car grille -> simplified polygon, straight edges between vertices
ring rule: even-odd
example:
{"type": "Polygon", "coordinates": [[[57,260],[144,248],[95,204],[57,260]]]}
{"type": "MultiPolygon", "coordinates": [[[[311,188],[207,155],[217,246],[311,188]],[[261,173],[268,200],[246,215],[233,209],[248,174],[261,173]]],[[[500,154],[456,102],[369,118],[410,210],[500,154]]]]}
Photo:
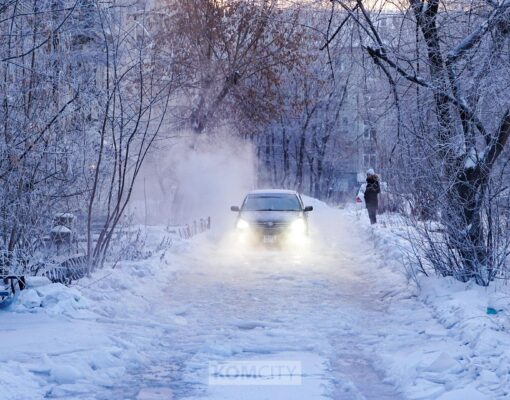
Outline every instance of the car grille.
{"type": "Polygon", "coordinates": [[[290,223],[283,221],[257,221],[253,224],[255,228],[266,231],[275,231],[284,229],[288,227],[290,223]]]}

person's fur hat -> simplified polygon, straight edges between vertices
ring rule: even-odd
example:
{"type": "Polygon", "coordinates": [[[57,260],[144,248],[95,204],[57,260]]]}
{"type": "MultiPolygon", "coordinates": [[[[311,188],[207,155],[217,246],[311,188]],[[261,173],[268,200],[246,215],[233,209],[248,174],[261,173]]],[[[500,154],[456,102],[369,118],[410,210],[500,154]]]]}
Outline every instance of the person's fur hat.
{"type": "Polygon", "coordinates": [[[375,173],[374,169],[371,168],[367,170],[367,176],[371,176],[375,175],[375,173]]]}

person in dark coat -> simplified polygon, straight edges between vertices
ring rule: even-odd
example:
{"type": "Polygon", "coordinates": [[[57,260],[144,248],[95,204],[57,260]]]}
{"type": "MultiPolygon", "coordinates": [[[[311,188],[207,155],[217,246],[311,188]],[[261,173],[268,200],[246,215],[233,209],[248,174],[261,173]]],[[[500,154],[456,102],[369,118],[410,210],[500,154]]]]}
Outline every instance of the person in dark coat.
{"type": "Polygon", "coordinates": [[[372,168],[367,171],[366,186],[364,196],[366,208],[367,208],[371,224],[377,224],[378,196],[381,192],[379,179],[372,168]]]}

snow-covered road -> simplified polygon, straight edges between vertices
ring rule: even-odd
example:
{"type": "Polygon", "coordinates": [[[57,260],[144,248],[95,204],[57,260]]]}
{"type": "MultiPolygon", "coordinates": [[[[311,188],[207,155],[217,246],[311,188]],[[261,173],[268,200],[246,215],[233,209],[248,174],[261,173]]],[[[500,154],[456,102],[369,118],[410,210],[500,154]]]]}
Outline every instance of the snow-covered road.
{"type": "Polygon", "coordinates": [[[193,243],[194,249],[177,258],[181,267],[169,282],[163,302],[171,310],[178,310],[180,325],[166,339],[177,348],[186,350],[185,356],[178,361],[182,369],[170,380],[172,389],[178,398],[204,396],[215,399],[238,398],[241,389],[244,398],[312,399],[318,398],[353,399],[357,398],[398,399],[397,395],[376,370],[376,360],[360,339],[378,333],[386,328],[385,305],[379,301],[381,290],[373,257],[373,247],[356,235],[350,221],[337,219],[330,224],[326,215],[315,215],[315,243],[309,251],[301,252],[266,251],[242,254],[218,243],[204,240],[193,243]],[[228,387],[207,385],[207,366],[210,361],[226,360],[297,360],[303,362],[303,385],[282,387],[250,386],[249,395],[245,387],[228,387]]]}
{"type": "MultiPolygon", "coordinates": [[[[104,270],[80,282],[77,289],[48,285],[26,291],[8,312],[4,311],[0,362],[0,383],[10,388],[0,394],[1,399],[71,398],[90,399],[336,399],[486,399],[471,386],[475,379],[463,343],[436,319],[431,309],[415,297],[415,289],[408,285],[403,274],[394,266],[399,250],[374,246],[376,234],[363,223],[359,224],[354,214],[330,208],[314,201],[311,248],[300,251],[266,251],[246,253],[232,247],[213,232],[175,246],[165,253],[156,255],[149,260],[123,263],[113,271],[104,270]],[[209,363],[237,361],[264,363],[279,362],[300,362],[302,367],[300,385],[209,385],[209,363]]],[[[153,229],[151,241],[156,244],[161,238],[162,230],[153,229]]],[[[505,381],[495,391],[503,394],[505,381]]]]}
{"type": "Polygon", "coordinates": [[[384,373],[374,345],[390,328],[386,311],[388,303],[382,298],[403,283],[403,276],[388,270],[380,271],[381,260],[365,231],[358,228],[354,218],[316,202],[312,222],[312,247],[301,251],[239,251],[215,234],[198,238],[165,257],[170,269],[161,271],[152,290],[145,290],[146,318],[172,328],[160,330],[118,325],[118,336],[131,342],[130,346],[141,348],[139,342],[150,342],[144,354],[150,361],[151,368],[130,372],[116,389],[118,396],[145,398],[168,398],[170,393],[177,399],[207,398],[212,399],[399,399],[400,395],[394,387],[384,381],[384,373]],[[302,384],[284,386],[221,386],[208,384],[208,366],[211,361],[251,361],[264,362],[294,360],[302,363],[302,384]]]}

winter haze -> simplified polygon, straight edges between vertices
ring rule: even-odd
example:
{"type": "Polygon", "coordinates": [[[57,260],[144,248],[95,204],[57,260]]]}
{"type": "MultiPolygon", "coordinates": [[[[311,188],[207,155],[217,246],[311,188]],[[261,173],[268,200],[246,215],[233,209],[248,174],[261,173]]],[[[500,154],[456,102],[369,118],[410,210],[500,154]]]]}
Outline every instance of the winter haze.
{"type": "Polygon", "coordinates": [[[0,8],[0,400],[68,399],[73,400],[262,400],[507,400],[510,391],[509,278],[510,219],[510,94],[510,1],[362,0],[115,0],[6,0],[0,8]]]}

